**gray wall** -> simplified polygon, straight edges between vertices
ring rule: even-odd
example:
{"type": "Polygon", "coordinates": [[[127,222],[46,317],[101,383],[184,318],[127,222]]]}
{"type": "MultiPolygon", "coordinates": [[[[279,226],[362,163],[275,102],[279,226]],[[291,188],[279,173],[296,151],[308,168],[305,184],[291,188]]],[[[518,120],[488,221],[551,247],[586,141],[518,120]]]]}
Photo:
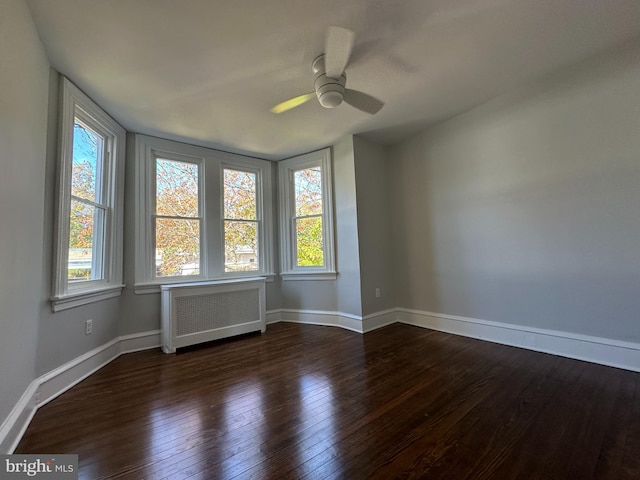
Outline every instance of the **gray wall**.
{"type": "Polygon", "coordinates": [[[120,334],[123,335],[160,329],[160,293],[152,294],[138,295],[134,293],[135,273],[134,269],[135,259],[135,186],[136,182],[135,175],[135,135],[128,132],[127,137],[126,154],[124,212],[124,221],[123,278],[126,286],[121,297],[122,307],[122,316],[120,324],[120,334]]]}
{"type": "Polygon", "coordinates": [[[630,341],[640,342],[640,107],[640,47],[637,42],[593,59],[522,92],[498,99],[402,143],[392,150],[394,254],[399,306],[415,309],[630,341]]]}
{"type": "Polygon", "coordinates": [[[342,139],[334,145],[332,153],[333,160],[335,225],[336,259],[338,278],[334,281],[327,280],[317,281],[286,281],[281,283],[281,306],[285,309],[293,309],[335,311],[356,315],[362,315],[360,292],[360,272],[358,243],[354,148],[352,135],[342,139]]]}
{"type": "Polygon", "coordinates": [[[339,273],[336,283],[338,311],[356,315],[362,315],[359,253],[357,219],[358,218],[356,192],[354,143],[352,136],[348,136],[335,144],[333,148],[333,161],[335,216],[336,256],[337,269],[339,273]]]}
{"type": "Polygon", "coordinates": [[[354,142],[357,207],[357,220],[360,258],[361,292],[363,315],[367,315],[396,307],[396,299],[393,279],[391,218],[389,174],[391,166],[387,160],[387,153],[385,148],[356,136],[354,142]],[[375,297],[375,288],[380,288],[380,298],[375,297]]]}
{"type": "Polygon", "coordinates": [[[42,284],[43,247],[43,219],[47,107],[49,66],[27,7],[22,1],[0,0],[0,57],[2,64],[0,71],[0,152],[1,156],[0,193],[0,282],[0,425],[7,416],[35,376],[36,351],[40,293],[42,284]]]}

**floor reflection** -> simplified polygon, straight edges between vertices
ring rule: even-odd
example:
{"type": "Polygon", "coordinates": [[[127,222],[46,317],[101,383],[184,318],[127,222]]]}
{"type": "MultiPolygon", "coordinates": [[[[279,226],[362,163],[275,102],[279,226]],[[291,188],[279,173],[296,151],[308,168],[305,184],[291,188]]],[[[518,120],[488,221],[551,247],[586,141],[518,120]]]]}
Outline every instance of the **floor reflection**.
{"type": "Polygon", "coordinates": [[[149,432],[149,451],[150,457],[156,465],[162,466],[162,460],[169,460],[178,453],[189,452],[189,464],[196,465],[205,460],[204,452],[200,447],[202,443],[202,426],[201,407],[196,399],[182,398],[175,403],[158,405],[151,409],[149,416],[150,427],[149,432]]]}
{"type": "Polygon", "coordinates": [[[310,473],[321,467],[329,471],[337,471],[336,458],[336,453],[332,447],[335,441],[334,437],[336,433],[335,424],[335,405],[333,387],[332,383],[325,375],[316,373],[305,374],[299,378],[299,388],[300,406],[299,413],[300,423],[299,434],[302,440],[297,442],[298,452],[299,472],[300,476],[310,473]]]}
{"type": "Polygon", "coordinates": [[[263,460],[261,445],[266,439],[267,432],[264,416],[264,401],[261,381],[248,381],[232,386],[226,391],[223,409],[223,432],[220,438],[221,452],[219,468],[208,477],[222,480],[234,477],[263,460]]]}
{"type": "Polygon", "coordinates": [[[221,480],[236,477],[263,459],[261,451],[261,444],[266,441],[266,429],[263,411],[264,407],[262,384],[258,381],[245,381],[217,391],[213,391],[210,397],[194,400],[184,397],[169,405],[162,405],[152,409],[149,416],[149,437],[150,455],[156,466],[161,467],[163,460],[179,454],[182,459],[178,465],[172,463],[167,470],[157,469],[156,473],[169,476],[176,475],[182,476],[187,475],[190,480],[215,478],[221,480]]]}

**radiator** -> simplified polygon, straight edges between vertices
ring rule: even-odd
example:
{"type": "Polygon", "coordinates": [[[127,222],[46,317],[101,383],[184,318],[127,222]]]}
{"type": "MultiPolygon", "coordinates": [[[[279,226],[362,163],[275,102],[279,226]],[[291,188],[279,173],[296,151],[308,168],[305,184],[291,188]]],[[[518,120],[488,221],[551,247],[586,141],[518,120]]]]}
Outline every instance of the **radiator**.
{"type": "Polygon", "coordinates": [[[252,278],[245,279],[189,283],[165,285],[161,286],[161,304],[162,348],[165,353],[175,353],[177,348],[246,333],[266,330],[265,295],[265,278],[252,278]]]}

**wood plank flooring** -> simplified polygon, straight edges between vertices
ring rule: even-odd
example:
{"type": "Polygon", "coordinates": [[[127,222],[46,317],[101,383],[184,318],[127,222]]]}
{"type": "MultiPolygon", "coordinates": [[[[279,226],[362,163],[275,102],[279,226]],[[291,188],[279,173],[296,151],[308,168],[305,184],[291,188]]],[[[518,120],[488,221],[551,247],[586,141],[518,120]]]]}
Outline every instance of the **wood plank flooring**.
{"type": "Polygon", "coordinates": [[[640,479],[640,374],[408,326],[396,324],[362,335],[336,328],[282,323],[270,325],[266,333],[223,341],[171,355],[155,350],[124,355],[42,408],[37,413],[15,453],[79,453],[80,479],[386,479],[398,478],[465,479],[640,479]]]}

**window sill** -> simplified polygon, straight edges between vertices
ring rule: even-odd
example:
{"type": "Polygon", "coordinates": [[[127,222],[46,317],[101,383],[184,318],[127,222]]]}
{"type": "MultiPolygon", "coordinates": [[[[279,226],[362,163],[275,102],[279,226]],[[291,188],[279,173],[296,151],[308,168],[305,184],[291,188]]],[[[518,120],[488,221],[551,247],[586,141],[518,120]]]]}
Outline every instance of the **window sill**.
{"type": "Polygon", "coordinates": [[[301,273],[295,272],[297,273],[281,273],[282,280],[287,281],[314,281],[333,280],[337,280],[337,272],[317,272],[301,273]]]}
{"type": "Polygon", "coordinates": [[[260,278],[264,279],[266,283],[274,282],[275,274],[257,274],[252,276],[246,276],[228,277],[209,279],[201,279],[181,282],[177,279],[175,277],[168,281],[152,283],[139,283],[134,285],[134,293],[139,295],[152,294],[159,294],[163,285],[188,284],[194,283],[217,282],[227,282],[247,280],[253,280],[256,278],[260,278]]]}
{"type": "Polygon", "coordinates": [[[88,304],[120,296],[124,285],[116,285],[114,286],[102,287],[98,289],[69,293],[65,295],[51,298],[51,308],[54,313],[79,306],[88,304]]]}

